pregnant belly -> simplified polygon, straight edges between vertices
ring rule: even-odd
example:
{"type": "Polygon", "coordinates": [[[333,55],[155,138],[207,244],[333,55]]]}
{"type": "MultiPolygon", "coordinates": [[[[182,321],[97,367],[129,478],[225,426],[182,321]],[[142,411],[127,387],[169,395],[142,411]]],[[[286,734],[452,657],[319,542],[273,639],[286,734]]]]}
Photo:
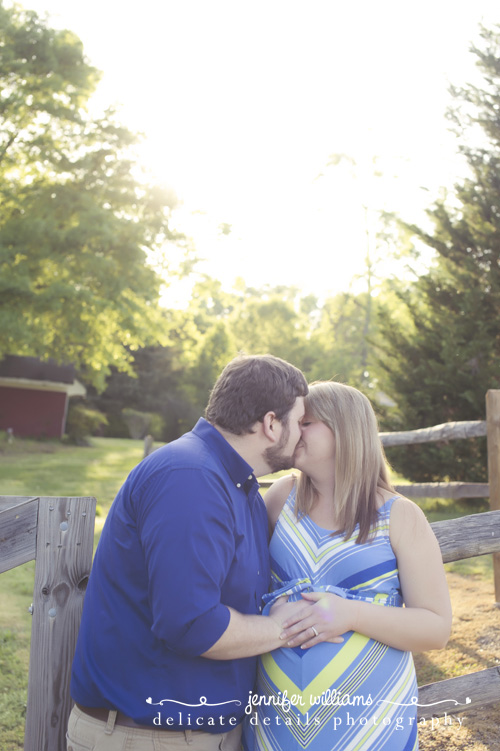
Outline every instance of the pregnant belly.
{"type": "Polygon", "coordinates": [[[257,689],[260,696],[274,697],[274,701],[287,700],[302,713],[308,712],[312,707],[325,702],[340,706],[365,705],[370,703],[379,692],[384,683],[383,676],[401,674],[413,669],[412,656],[352,631],[344,634],[344,642],[340,644],[323,643],[305,650],[298,648],[282,648],[262,656],[259,660],[257,689]]]}

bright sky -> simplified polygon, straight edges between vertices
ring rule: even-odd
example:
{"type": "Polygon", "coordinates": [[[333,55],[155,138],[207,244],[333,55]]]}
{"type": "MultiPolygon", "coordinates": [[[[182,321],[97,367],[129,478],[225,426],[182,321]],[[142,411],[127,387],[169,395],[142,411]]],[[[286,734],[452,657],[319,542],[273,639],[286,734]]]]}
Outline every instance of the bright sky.
{"type": "Polygon", "coordinates": [[[448,84],[463,84],[475,75],[470,43],[479,41],[478,25],[500,23],[498,0],[420,0],[419,4],[392,0],[300,0],[143,0],[133,3],[111,0],[21,0],[25,7],[50,14],[52,26],[71,28],[82,40],[89,60],[105,73],[95,102],[104,105],[121,103],[121,121],[147,135],[141,156],[157,180],[174,189],[183,204],[176,217],[176,225],[194,238],[199,255],[207,260],[202,269],[228,285],[239,275],[250,285],[295,285],[320,295],[347,289],[354,274],[362,273],[366,247],[363,205],[396,211],[410,220],[419,218],[443,185],[450,187],[461,168],[455,157],[457,143],[448,131],[444,114],[449,101],[448,84]],[[326,167],[330,154],[345,153],[356,160],[356,169],[326,167]],[[372,157],[377,156],[384,177],[370,180],[372,157]],[[229,237],[219,233],[222,222],[233,226],[229,237]]]}

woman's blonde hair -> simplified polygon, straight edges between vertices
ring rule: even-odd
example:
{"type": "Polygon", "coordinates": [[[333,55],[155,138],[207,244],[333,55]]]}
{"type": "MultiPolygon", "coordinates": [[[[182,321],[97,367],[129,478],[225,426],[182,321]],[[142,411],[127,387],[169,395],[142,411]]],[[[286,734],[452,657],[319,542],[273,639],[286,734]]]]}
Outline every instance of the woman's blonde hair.
{"type": "MultiPolygon", "coordinates": [[[[377,519],[377,487],[392,491],[384,451],[378,435],[377,419],[368,398],[357,389],[337,382],[316,382],[310,385],[308,394],[305,398],[306,411],[331,429],[335,442],[335,454],[333,459],[334,479],[334,494],[333,501],[339,529],[347,539],[353,534],[355,527],[360,524],[356,543],[366,542],[377,519]]],[[[309,513],[317,497],[317,493],[310,478],[301,471],[297,488],[297,514],[309,513]]]]}

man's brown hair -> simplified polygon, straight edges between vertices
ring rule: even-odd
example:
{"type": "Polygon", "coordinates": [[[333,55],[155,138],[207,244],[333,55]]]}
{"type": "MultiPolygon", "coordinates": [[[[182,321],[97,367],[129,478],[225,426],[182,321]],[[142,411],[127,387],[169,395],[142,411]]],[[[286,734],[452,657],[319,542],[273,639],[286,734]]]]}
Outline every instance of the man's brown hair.
{"type": "Polygon", "coordinates": [[[262,420],[266,413],[272,411],[285,426],[288,421],[288,414],[294,405],[296,398],[308,394],[307,380],[299,369],[280,358],[270,355],[239,355],[226,366],[213,387],[205,413],[205,417],[209,422],[235,434],[240,435],[252,432],[252,426],[258,421],[262,420]]]}

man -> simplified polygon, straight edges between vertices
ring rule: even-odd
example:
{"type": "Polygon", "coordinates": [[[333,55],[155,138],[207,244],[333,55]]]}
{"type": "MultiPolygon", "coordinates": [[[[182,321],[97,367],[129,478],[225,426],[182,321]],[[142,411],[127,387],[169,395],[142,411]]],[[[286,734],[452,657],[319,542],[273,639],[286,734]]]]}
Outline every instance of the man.
{"type": "Polygon", "coordinates": [[[260,616],[262,596],[269,587],[268,533],[267,518],[256,476],[292,467],[308,387],[302,373],[282,359],[266,356],[240,356],[227,365],[213,388],[205,414],[192,431],[150,455],[132,471],[114,501],[102,533],[89,582],[73,668],[71,693],[76,705],[71,714],[68,733],[68,750],[79,751],[84,748],[145,750],[186,748],[238,750],[240,741],[240,725],[254,683],[256,655],[279,647],[282,618],[260,616]]]}

